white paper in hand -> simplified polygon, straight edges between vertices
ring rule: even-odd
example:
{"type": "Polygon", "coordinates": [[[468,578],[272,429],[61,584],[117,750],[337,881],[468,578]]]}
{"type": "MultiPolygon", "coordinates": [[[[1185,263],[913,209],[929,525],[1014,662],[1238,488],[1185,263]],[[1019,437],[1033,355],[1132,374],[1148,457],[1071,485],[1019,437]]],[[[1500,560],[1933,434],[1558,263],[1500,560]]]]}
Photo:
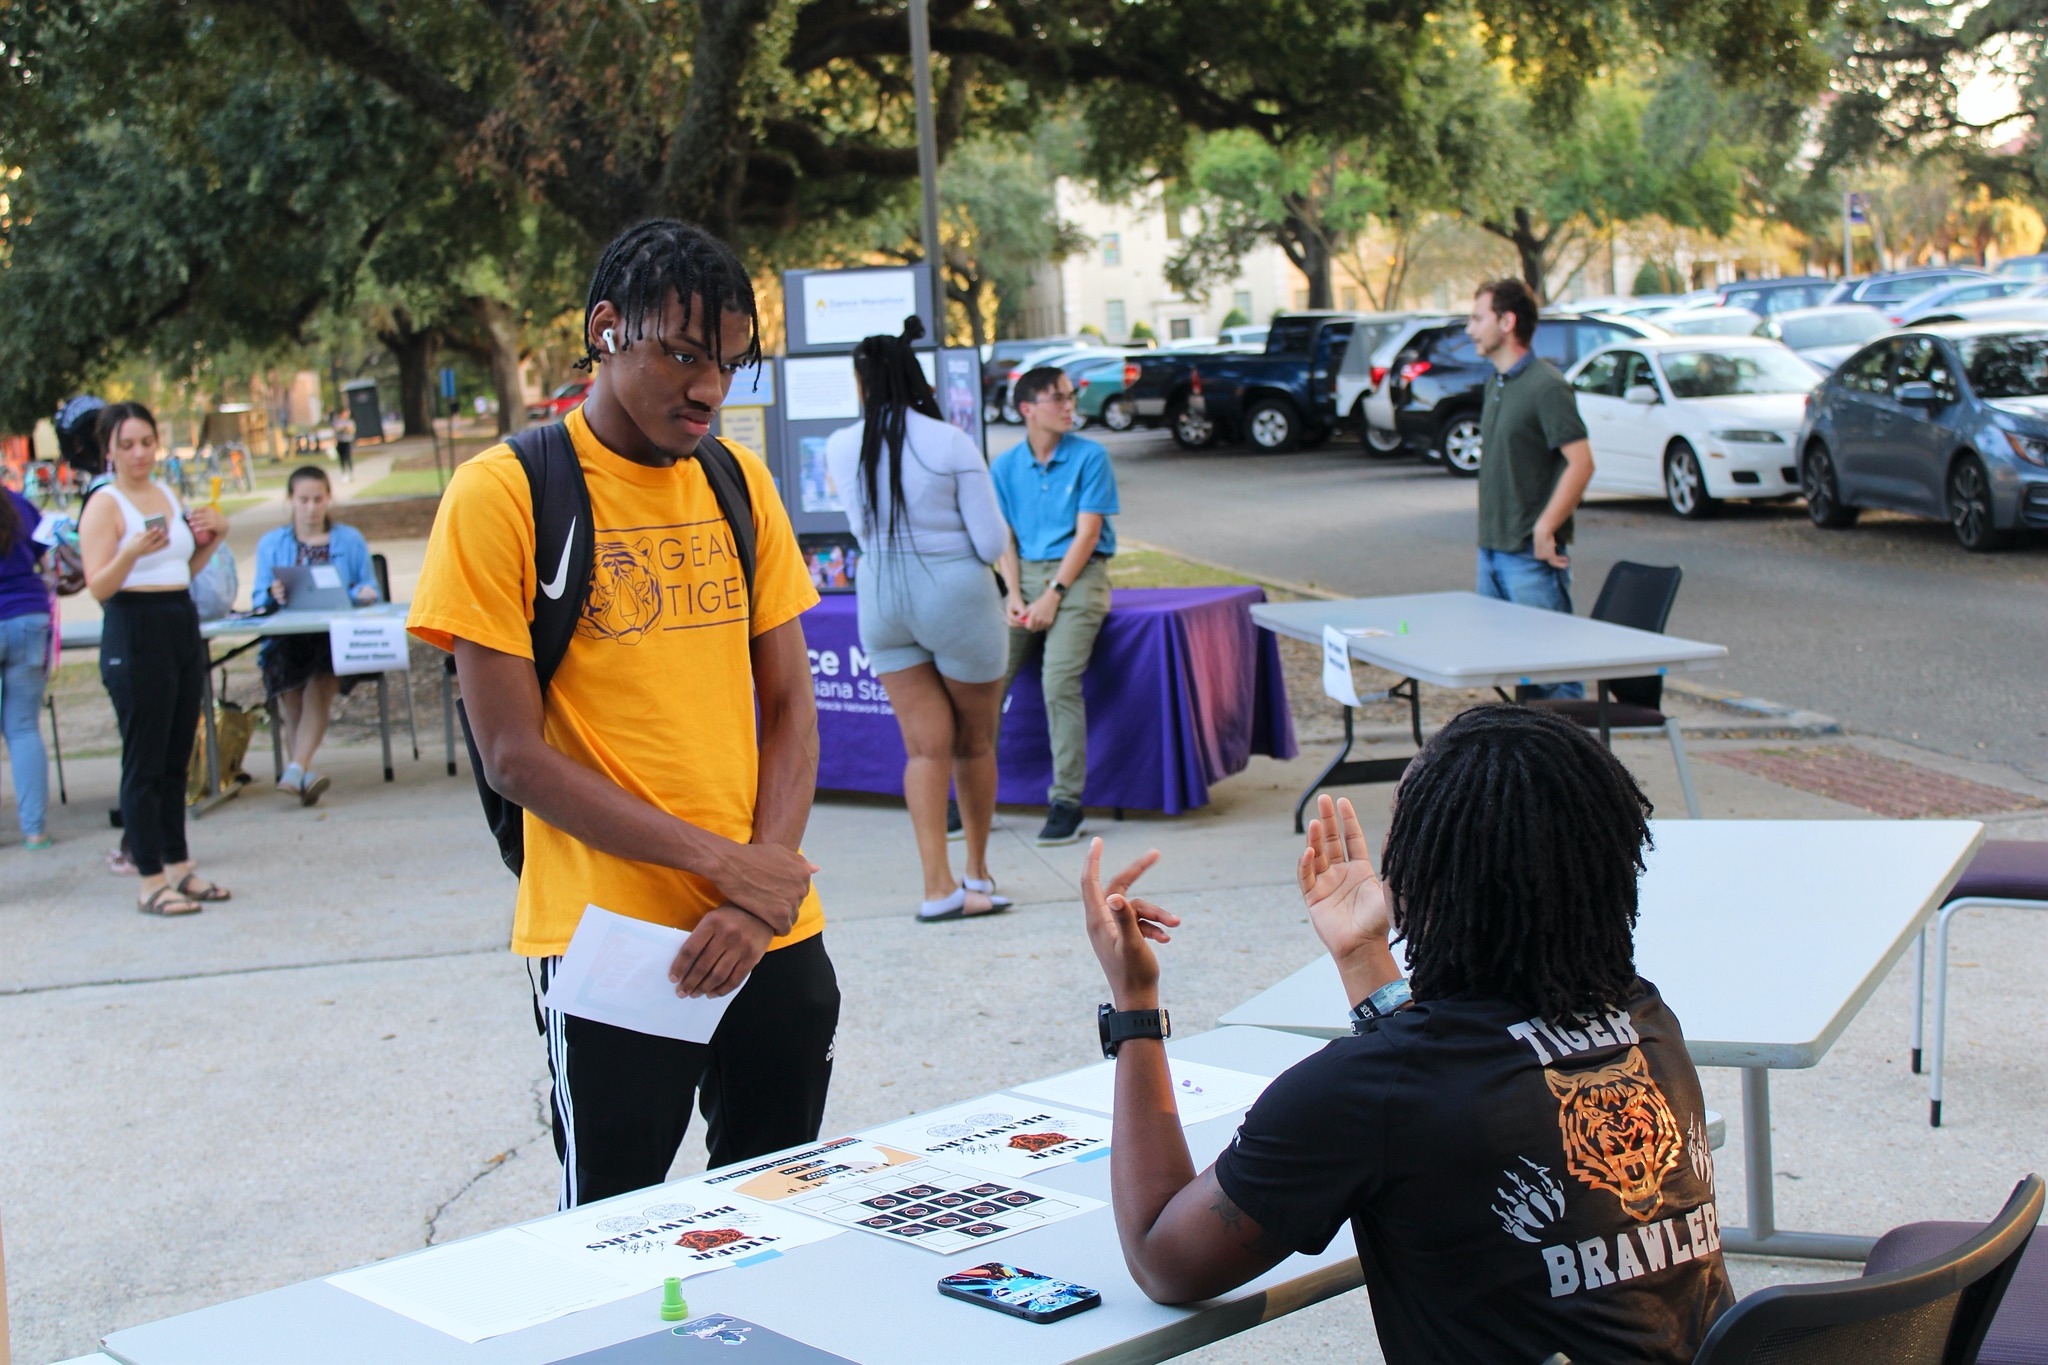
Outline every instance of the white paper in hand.
{"type": "Polygon", "coordinates": [[[708,1042],[739,988],[721,997],[680,998],[667,973],[688,936],[688,932],[628,917],[588,905],[542,1001],[547,1008],[642,1033],[699,1043],[708,1042]]]}

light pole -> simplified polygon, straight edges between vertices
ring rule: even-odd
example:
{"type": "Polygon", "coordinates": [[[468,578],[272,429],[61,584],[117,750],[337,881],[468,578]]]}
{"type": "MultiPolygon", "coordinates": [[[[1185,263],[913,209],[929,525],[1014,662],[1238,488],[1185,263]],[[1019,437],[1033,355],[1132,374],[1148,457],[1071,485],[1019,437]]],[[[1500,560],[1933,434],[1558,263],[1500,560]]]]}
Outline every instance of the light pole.
{"type": "Polygon", "coordinates": [[[922,233],[933,303],[933,344],[944,347],[946,339],[946,290],[939,229],[936,138],[931,85],[931,51],[927,0],[908,0],[918,158],[922,203],[922,233]]]}

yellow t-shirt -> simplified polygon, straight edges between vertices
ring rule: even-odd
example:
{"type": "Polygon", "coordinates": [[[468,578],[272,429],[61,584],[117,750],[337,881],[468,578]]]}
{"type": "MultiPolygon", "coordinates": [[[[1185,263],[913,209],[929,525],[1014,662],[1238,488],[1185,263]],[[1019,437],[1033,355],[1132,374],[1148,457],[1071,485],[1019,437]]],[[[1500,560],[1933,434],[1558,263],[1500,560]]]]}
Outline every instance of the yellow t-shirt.
{"type": "MultiPolygon", "coordinates": [[[[658,470],[623,459],[596,440],[579,409],[566,420],[588,488],[596,539],[591,585],[581,621],[545,698],[544,737],[552,747],[683,821],[739,842],[751,838],[759,756],[745,581],[732,540],[707,477],[695,460],[658,470]]],[[[535,534],[528,480],[513,450],[501,443],[459,466],[443,497],[407,622],[412,635],[447,651],[456,636],[507,654],[532,658],[530,627],[536,585],[535,534]]],[[[563,953],[586,905],[686,929],[723,900],[712,883],[678,869],[601,854],[528,813],[512,949],[530,957],[563,953]]],[[[751,450],[728,443],[749,483],[757,538],[753,635],[785,624],[819,601],[766,465],[751,450]]],[[[820,933],[824,916],[813,886],[790,933],[770,944],[777,949],[820,933]]]]}

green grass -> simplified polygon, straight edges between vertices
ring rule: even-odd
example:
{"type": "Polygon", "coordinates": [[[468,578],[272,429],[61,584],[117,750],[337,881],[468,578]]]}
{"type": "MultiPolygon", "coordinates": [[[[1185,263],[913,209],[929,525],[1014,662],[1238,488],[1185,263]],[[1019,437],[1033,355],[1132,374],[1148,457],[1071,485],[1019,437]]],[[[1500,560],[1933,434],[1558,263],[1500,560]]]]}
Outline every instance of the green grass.
{"type": "Polygon", "coordinates": [[[364,490],[357,497],[370,498],[431,495],[441,492],[443,475],[432,469],[400,470],[389,474],[364,490]]]}
{"type": "Polygon", "coordinates": [[[1234,572],[1197,563],[1154,549],[1122,547],[1110,561],[1109,573],[1114,587],[1187,587],[1249,584],[1256,580],[1234,572]]]}

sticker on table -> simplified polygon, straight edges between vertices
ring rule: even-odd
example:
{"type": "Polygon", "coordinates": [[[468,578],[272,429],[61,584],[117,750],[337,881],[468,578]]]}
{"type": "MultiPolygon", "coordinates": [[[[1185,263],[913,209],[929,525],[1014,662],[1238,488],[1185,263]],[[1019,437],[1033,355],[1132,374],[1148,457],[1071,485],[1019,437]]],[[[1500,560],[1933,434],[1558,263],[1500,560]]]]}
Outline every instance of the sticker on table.
{"type": "Polygon", "coordinates": [[[929,1157],[957,1159],[1003,1174],[1022,1176],[1071,1162],[1091,1153],[1107,1152],[1111,1141],[1111,1123],[1097,1115],[998,1094],[903,1119],[867,1132],[868,1139],[929,1157]]]}
{"type": "Polygon", "coordinates": [[[1102,1201],[1011,1179],[991,1181],[986,1170],[948,1159],[926,1159],[904,1168],[891,1168],[827,1182],[787,1200],[785,1207],[838,1227],[851,1228],[915,1245],[944,1256],[1048,1225],[1103,1207],[1102,1201]],[[987,1215],[971,1212],[980,1206],[994,1210],[987,1215]]]}
{"type": "Polygon", "coordinates": [[[666,1277],[686,1277],[716,1270],[767,1252],[779,1252],[838,1234],[836,1228],[739,1195],[709,1188],[702,1179],[692,1179],[589,1205],[520,1228],[551,1246],[597,1263],[645,1288],[658,1288],[666,1277]]]}
{"type": "Polygon", "coordinates": [[[918,1154],[849,1136],[774,1156],[753,1164],[704,1177],[704,1184],[776,1205],[799,1195],[839,1181],[859,1180],[875,1172],[909,1165],[920,1160],[918,1154]]]}
{"type": "MultiPolygon", "coordinates": [[[[1181,1120],[1184,1126],[1228,1115],[1249,1108],[1270,1082],[1270,1078],[1178,1058],[1169,1058],[1169,1068],[1181,1120]]],[[[1020,1093],[1036,1098],[1106,1113],[1113,1113],[1115,1061],[1016,1087],[1020,1093]]]]}

